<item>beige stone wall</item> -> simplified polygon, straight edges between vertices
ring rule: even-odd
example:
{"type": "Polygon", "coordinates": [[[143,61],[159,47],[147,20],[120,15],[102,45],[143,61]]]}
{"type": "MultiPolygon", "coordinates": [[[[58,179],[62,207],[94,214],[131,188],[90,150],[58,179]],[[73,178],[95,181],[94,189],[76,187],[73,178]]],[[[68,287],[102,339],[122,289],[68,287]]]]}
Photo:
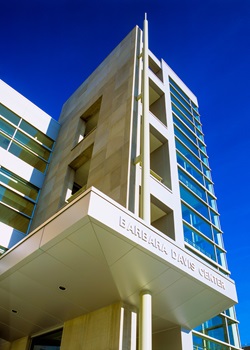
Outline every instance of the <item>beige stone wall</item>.
{"type": "Polygon", "coordinates": [[[119,349],[128,350],[132,348],[130,347],[131,341],[131,312],[128,307],[119,302],[91,313],[78,317],[65,323],[64,326],[61,346],[61,350],[100,350],[104,349],[115,350],[119,349]],[[121,310],[123,307],[123,315],[121,310]]]}
{"type": "Polygon", "coordinates": [[[132,106],[134,95],[133,88],[138,27],[135,28],[102,63],[76,91],[63,106],[62,112],[59,120],[61,127],[49,169],[41,195],[32,227],[32,230],[56,212],[64,205],[68,186],[72,178],[72,169],[69,165],[74,163],[90,145],[94,144],[87,185],[87,188],[94,186],[121,204],[126,206],[127,196],[128,167],[130,160],[130,153],[132,106]],[[78,135],[80,131],[81,116],[102,96],[97,128],[89,135],[77,144],[78,135]]]}
{"type": "Polygon", "coordinates": [[[30,342],[29,337],[22,337],[24,338],[17,339],[17,340],[13,342],[8,345],[1,347],[0,348],[2,350],[28,350],[30,342]]]}

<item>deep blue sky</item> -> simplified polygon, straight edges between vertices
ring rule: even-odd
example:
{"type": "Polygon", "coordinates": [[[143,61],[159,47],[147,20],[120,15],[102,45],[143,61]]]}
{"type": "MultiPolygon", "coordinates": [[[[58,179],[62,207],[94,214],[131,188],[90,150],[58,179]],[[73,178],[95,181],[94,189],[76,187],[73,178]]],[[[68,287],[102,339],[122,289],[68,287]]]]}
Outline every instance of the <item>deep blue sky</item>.
{"type": "Polygon", "coordinates": [[[98,0],[0,0],[0,78],[17,90],[53,117],[58,120],[62,104],[136,24],[142,27],[145,11],[149,15],[149,46],[158,58],[163,58],[174,70],[198,97],[213,178],[220,212],[225,244],[228,254],[229,268],[237,285],[239,300],[237,314],[240,321],[242,344],[250,344],[249,323],[250,302],[249,287],[250,233],[248,219],[250,215],[249,203],[250,193],[249,155],[250,149],[250,115],[249,111],[250,93],[249,83],[250,79],[250,0],[98,0]]]}

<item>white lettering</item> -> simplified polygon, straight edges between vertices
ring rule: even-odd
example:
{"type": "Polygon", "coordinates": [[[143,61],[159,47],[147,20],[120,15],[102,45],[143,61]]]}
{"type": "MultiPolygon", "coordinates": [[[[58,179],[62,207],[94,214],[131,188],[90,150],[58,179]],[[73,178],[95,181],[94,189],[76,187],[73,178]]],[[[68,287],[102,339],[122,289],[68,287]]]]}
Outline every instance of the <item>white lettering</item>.
{"type": "Polygon", "coordinates": [[[154,237],[149,235],[148,232],[144,231],[143,229],[136,225],[131,223],[132,222],[127,222],[125,218],[120,217],[119,220],[119,226],[142,240],[150,245],[155,249],[160,250],[158,251],[165,253],[167,256],[168,252],[167,247],[165,246],[163,242],[162,242],[158,239],[154,238],[154,237]]]}

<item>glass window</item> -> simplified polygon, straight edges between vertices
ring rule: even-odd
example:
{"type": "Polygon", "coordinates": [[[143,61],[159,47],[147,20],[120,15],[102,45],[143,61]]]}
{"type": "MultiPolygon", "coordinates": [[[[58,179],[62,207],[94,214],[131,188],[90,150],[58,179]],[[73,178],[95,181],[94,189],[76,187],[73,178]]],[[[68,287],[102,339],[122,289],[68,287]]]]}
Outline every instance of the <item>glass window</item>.
{"type": "Polygon", "coordinates": [[[55,331],[44,334],[41,335],[33,338],[32,341],[31,346],[31,350],[60,350],[62,335],[62,329],[55,331]]]}
{"type": "Polygon", "coordinates": [[[214,194],[214,190],[212,182],[206,178],[204,178],[205,180],[205,185],[208,190],[213,194],[214,194]]]}
{"type": "Polygon", "coordinates": [[[195,118],[199,121],[200,121],[200,117],[198,112],[194,109],[193,110],[193,114],[195,118]]]}
{"type": "Polygon", "coordinates": [[[199,251],[213,260],[216,261],[215,253],[213,244],[208,241],[203,237],[193,230],[186,225],[185,224],[183,225],[184,231],[184,237],[185,241],[191,245],[199,251]]]}
{"type": "Polygon", "coordinates": [[[185,116],[193,122],[193,117],[191,113],[176,99],[172,94],[171,96],[171,100],[175,105],[176,106],[178,107],[183,114],[185,114],[185,116]]]}
{"type": "Polygon", "coordinates": [[[194,133],[196,129],[195,128],[193,124],[185,115],[186,114],[181,113],[181,112],[172,102],[172,110],[175,114],[176,115],[190,128],[194,133]]]}
{"type": "Polygon", "coordinates": [[[42,172],[44,172],[46,169],[47,164],[46,162],[30,152],[21,147],[17,144],[13,142],[10,147],[9,150],[10,152],[24,161],[37,169],[42,172]]]}
{"type": "Polygon", "coordinates": [[[214,240],[216,244],[217,244],[222,248],[224,248],[223,238],[222,235],[221,230],[220,232],[217,228],[213,227],[214,240]]]}
{"type": "Polygon", "coordinates": [[[53,140],[32,126],[24,120],[22,120],[20,124],[20,128],[31,136],[36,139],[42,144],[51,149],[53,145],[53,140]]]}
{"type": "Polygon", "coordinates": [[[204,137],[202,133],[199,131],[201,130],[195,129],[196,131],[196,133],[199,139],[204,142],[204,137]]]}
{"type": "Polygon", "coordinates": [[[0,147],[5,148],[3,149],[7,149],[10,143],[10,140],[6,137],[4,137],[1,133],[0,135],[0,147]]]}
{"type": "Polygon", "coordinates": [[[6,188],[1,185],[0,186],[0,201],[20,212],[21,212],[29,216],[31,216],[34,208],[34,203],[31,202],[27,199],[6,188]]]}
{"type": "Polygon", "coordinates": [[[209,168],[204,165],[204,162],[203,165],[203,171],[204,175],[206,175],[211,181],[211,172],[209,168]]]}
{"type": "Polygon", "coordinates": [[[0,130],[4,133],[11,137],[14,135],[15,129],[15,128],[2,119],[0,119],[0,130]]]}
{"type": "Polygon", "coordinates": [[[200,155],[200,157],[202,161],[207,165],[205,166],[209,166],[208,158],[207,155],[205,155],[201,150],[200,155]]]}
{"type": "Polygon", "coordinates": [[[219,216],[218,213],[216,213],[211,210],[210,209],[211,220],[214,225],[219,229],[221,229],[220,224],[219,216]]]}
{"type": "Polygon", "coordinates": [[[204,152],[203,153],[207,154],[206,150],[206,146],[202,143],[204,142],[202,142],[199,140],[198,139],[198,144],[200,149],[202,149],[200,150],[204,152]]]}
{"type": "Polygon", "coordinates": [[[18,125],[19,121],[20,121],[20,117],[18,116],[10,110],[4,106],[5,105],[0,104],[0,115],[1,115],[11,122],[16,125],[18,125]]]}
{"type": "Polygon", "coordinates": [[[238,333],[237,330],[237,325],[234,320],[227,319],[228,327],[229,343],[236,346],[235,338],[234,335],[238,333]]]}
{"type": "Polygon", "coordinates": [[[206,195],[205,190],[201,187],[194,181],[188,176],[179,168],[178,171],[179,176],[179,180],[183,183],[191,190],[202,199],[205,201],[206,201],[206,195]]]}
{"type": "Polygon", "coordinates": [[[201,165],[199,159],[198,159],[180,142],[178,141],[180,140],[175,139],[176,146],[177,150],[181,153],[191,162],[200,170],[201,170],[201,165]]]}
{"type": "Polygon", "coordinates": [[[30,220],[29,218],[4,205],[0,203],[0,206],[1,220],[4,224],[8,225],[24,233],[26,233],[28,229],[30,220]]]}
{"type": "Polygon", "coordinates": [[[170,90],[173,95],[191,112],[192,112],[192,109],[188,101],[187,103],[186,100],[182,98],[182,96],[171,86],[170,85],[170,90]]]}
{"type": "Polygon", "coordinates": [[[181,198],[193,208],[206,218],[209,220],[208,209],[206,205],[204,204],[189,191],[180,184],[180,190],[181,198]]]}
{"type": "Polygon", "coordinates": [[[208,237],[208,238],[213,239],[212,230],[211,225],[208,223],[198,215],[185,205],[182,202],[182,215],[183,219],[195,228],[208,237]]]}
{"type": "Polygon", "coordinates": [[[188,103],[190,102],[189,98],[183,91],[174,81],[173,79],[169,77],[169,80],[172,85],[178,92],[188,103]]]}
{"type": "Polygon", "coordinates": [[[209,320],[204,323],[204,333],[209,336],[215,338],[224,342],[228,342],[226,330],[225,318],[222,316],[219,315],[209,320]]]}
{"type": "Polygon", "coordinates": [[[221,248],[216,247],[217,263],[226,268],[226,259],[225,252],[220,249],[221,248]]]}
{"type": "Polygon", "coordinates": [[[194,119],[194,123],[197,129],[202,132],[202,128],[200,122],[196,119],[194,119]]]}
{"type": "Polygon", "coordinates": [[[11,187],[12,188],[35,201],[37,197],[39,189],[35,186],[22,179],[16,175],[6,169],[2,168],[0,168],[0,182],[11,187]]]}
{"type": "Polygon", "coordinates": [[[211,207],[216,211],[217,211],[217,206],[216,199],[209,194],[207,194],[208,198],[208,202],[211,207]]]}
{"type": "Polygon", "coordinates": [[[196,142],[196,136],[190,131],[188,129],[185,125],[174,116],[174,118],[173,119],[175,124],[179,127],[181,131],[187,135],[195,144],[196,142]]]}
{"type": "Polygon", "coordinates": [[[203,176],[182,156],[177,152],[177,161],[179,165],[180,165],[191,175],[198,181],[202,184],[203,184],[203,176]]]}
{"type": "Polygon", "coordinates": [[[174,128],[175,134],[185,145],[187,147],[191,150],[199,157],[199,154],[197,146],[190,141],[186,136],[175,127],[174,128]]]}
{"type": "Polygon", "coordinates": [[[19,131],[18,130],[15,136],[15,139],[38,155],[46,160],[48,160],[50,155],[50,151],[45,148],[41,145],[36,142],[21,132],[19,131]]]}

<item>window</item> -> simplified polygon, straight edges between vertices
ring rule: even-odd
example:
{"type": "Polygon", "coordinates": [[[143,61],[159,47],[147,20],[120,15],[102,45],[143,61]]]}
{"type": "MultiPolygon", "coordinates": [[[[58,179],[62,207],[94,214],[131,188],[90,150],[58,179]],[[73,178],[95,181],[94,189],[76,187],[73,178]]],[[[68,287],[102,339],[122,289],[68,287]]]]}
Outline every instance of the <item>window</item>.
{"type": "Polygon", "coordinates": [[[174,222],[173,217],[173,213],[165,204],[160,201],[155,197],[151,195],[151,225],[169,237],[175,240],[174,222]]]}
{"type": "Polygon", "coordinates": [[[151,125],[150,130],[150,165],[151,175],[152,175],[166,186],[171,189],[171,185],[170,168],[169,154],[168,141],[155,129],[151,125]]]}
{"type": "Polygon", "coordinates": [[[12,112],[4,106],[0,104],[0,146],[40,171],[45,173],[49,159],[52,149],[54,141],[21,118],[12,112]]]}
{"type": "Polygon", "coordinates": [[[90,168],[90,165],[92,156],[93,148],[93,143],[92,145],[82,152],[82,154],[75,159],[69,166],[69,170],[71,174],[70,179],[71,177],[71,181],[69,184],[66,196],[66,200],[69,201],[73,200],[76,197],[74,196],[79,194],[87,189],[87,185],[90,168]]]}
{"type": "Polygon", "coordinates": [[[100,97],[90,108],[81,115],[79,123],[77,139],[77,143],[81,142],[84,138],[94,131],[97,126],[98,122],[100,109],[101,105],[102,97],[100,97]]]}
{"type": "Polygon", "coordinates": [[[156,117],[166,126],[167,121],[166,120],[165,98],[164,92],[150,79],[149,80],[149,109],[152,114],[156,117]]]}
{"type": "Polygon", "coordinates": [[[0,170],[0,206],[1,208],[0,213],[1,221],[7,225],[12,227],[26,234],[32,217],[39,191],[37,187],[24,180],[6,169],[1,167],[0,170]]]}
{"type": "Polygon", "coordinates": [[[59,330],[41,335],[33,338],[31,344],[30,350],[60,350],[61,341],[62,337],[62,329],[59,330]]]}

